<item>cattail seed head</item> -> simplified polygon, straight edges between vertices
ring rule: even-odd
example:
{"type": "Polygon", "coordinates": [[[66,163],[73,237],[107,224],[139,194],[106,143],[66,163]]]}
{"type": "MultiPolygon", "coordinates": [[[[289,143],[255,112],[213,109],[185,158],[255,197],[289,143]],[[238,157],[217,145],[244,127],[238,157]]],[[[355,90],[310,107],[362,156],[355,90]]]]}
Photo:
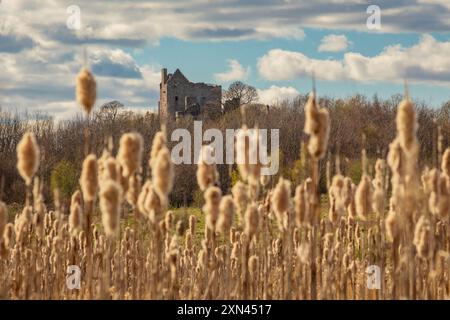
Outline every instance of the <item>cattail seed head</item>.
{"type": "Polygon", "coordinates": [[[443,173],[448,176],[450,177],[450,148],[447,148],[444,153],[442,160],[441,168],[443,173]]]}
{"type": "Polygon", "coordinates": [[[205,200],[205,205],[203,206],[203,210],[206,215],[206,224],[208,229],[214,232],[216,228],[216,224],[219,216],[219,208],[222,195],[220,188],[216,187],[209,187],[205,192],[204,196],[205,200]]]}
{"type": "Polygon", "coordinates": [[[160,197],[161,198],[166,198],[171,191],[173,186],[174,173],[173,166],[169,150],[164,146],[158,153],[154,163],[154,167],[152,169],[153,183],[155,190],[160,197]]]}
{"type": "Polygon", "coordinates": [[[309,224],[309,220],[307,216],[307,205],[306,201],[305,188],[303,184],[298,186],[297,186],[295,194],[294,202],[295,214],[296,212],[295,220],[298,227],[309,224]]]}
{"type": "Polygon", "coordinates": [[[166,146],[166,137],[164,132],[162,131],[158,131],[155,135],[152,142],[152,146],[150,156],[149,165],[152,169],[153,171],[154,164],[153,164],[156,160],[158,154],[160,150],[166,146]]]}
{"type": "Polygon", "coordinates": [[[163,213],[166,207],[167,203],[167,198],[161,198],[155,191],[152,185],[149,185],[147,194],[145,198],[144,205],[145,212],[152,223],[157,225],[163,217],[163,213]]]}
{"type": "Polygon", "coordinates": [[[386,233],[391,240],[392,241],[398,237],[400,230],[400,220],[398,214],[393,209],[391,203],[391,208],[385,220],[386,233]]]}
{"type": "Polygon", "coordinates": [[[345,181],[342,175],[338,174],[333,177],[331,185],[329,191],[330,207],[329,214],[329,220],[335,225],[339,220],[339,218],[345,214],[346,207],[345,206],[346,196],[344,186],[345,188],[345,181]]]}
{"type": "Polygon", "coordinates": [[[140,194],[141,184],[141,176],[137,174],[133,175],[129,178],[129,187],[126,194],[126,198],[129,204],[133,206],[134,208],[137,204],[138,198],[140,194]]]}
{"type": "Polygon", "coordinates": [[[142,187],[142,188],[137,199],[137,205],[140,212],[140,213],[145,214],[147,214],[145,204],[146,198],[152,186],[152,184],[150,180],[147,180],[142,187]]]}
{"type": "Polygon", "coordinates": [[[110,237],[116,236],[119,230],[120,216],[120,211],[122,200],[122,189],[120,185],[116,182],[110,180],[102,183],[100,190],[100,207],[102,214],[102,221],[105,231],[106,235],[110,237]]]}
{"type": "Polygon", "coordinates": [[[37,171],[39,166],[39,162],[40,150],[35,137],[33,133],[27,131],[23,136],[17,146],[17,155],[18,161],[17,166],[19,173],[26,183],[28,185],[30,185],[33,177],[37,171]]]}
{"type": "Polygon", "coordinates": [[[197,179],[197,182],[200,188],[200,190],[204,191],[210,186],[216,185],[219,177],[219,175],[217,171],[214,157],[212,155],[213,149],[210,145],[206,145],[201,148],[196,175],[197,179]]]}
{"type": "Polygon", "coordinates": [[[326,152],[328,142],[330,125],[329,114],[326,109],[319,109],[316,102],[315,92],[311,92],[305,107],[305,121],[304,132],[310,136],[308,144],[308,150],[311,156],[316,159],[320,159],[323,158],[326,152]]]}
{"type": "Polygon", "coordinates": [[[415,112],[414,107],[412,103],[409,98],[405,98],[398,106],[396,122],[399,141],[400,144],[405,153],[410,154],[415,154],[418,150],[418,143],[416,134],[418,125],[415,112]]]}
{"type": "Polygon", "coordinates": [[[254,202],[247,207],[247,209],[245,215],[245,227],[244,232],[247,236],[250,242],[252,240],[253,236],[255,236],[259,226],[259,214],[257,206],[254,202]]]}
{"type": "Polygon", "coordinates": [[[355,195],[355,201],[356,211],[359,217],[363,220],[367,220],[367,219],[372,207],[372,186],[371,182],[370,177],[364,174],[356,190],[355,195]]]}
{"type": "Polygon", "coordinates": [[[284,217],[287,213],[289,206],[291,194],[291,182],[280,177],[278,182],[275,188],[271,198],[271,205],[276,215],[279,225],[279,226],[283,226],[284,222],[284,217]]]}
{"type": "Polygon", "coordinates": [[[255,185],[259,185],[259,182],[261,174],[261,163],[259,157],[259,148],[263,147],[260,145],[259,134],[259,129],[257,128],[249,130],[245,124],[241,129],[237,131],[236,138],[236,161],[240,175],[243,180],[255,185]]]}
{"type": "Polygon", "coordinates": [[[94,201],[97,193],[98,185],[98,166],[96,157],[94,154],[90,154],[84,159],[82,169],[80,180],[80,184],[83,195],[84,201],[94,201]]]}
{"type": "Polygon", "coordinates": [[[33,219],[33,223],[37,237],[42,240],[44,236],[44,218],[46,214],[47,210],[47,209],[41,197],[39,199],[35,205],[35,213],[33,219]]]}
{"type": "Polygon", "coordinates": [[[1,235],[2,237],[3,233],[8,221],[8,215],[7,208],[4,202],[0,201],[0,243],[2,240],[1,235]]]}
{"type": "Polygon", "coordinates": [[[424,259],[428,259],[432,257],[434,244],[434,239],[433,234],[431,230],[431,224],[428,218],[421,216],[418,221],[415,227],[415,230],[413,244],[415,245],[417,252],[420,257],[424,259]]]}
{"type": "Polygon", "coordinates": [[[122,135],[120,142],[119,150],[117,155],[117,159],[119,163],[123,169],[122,173],[124,177],[129,177],[136,173],[140,166],[142,161],[143,141],[141,134],[137,133],[127,133],[122,135]]]}
{"type": "Polygon", "coordinates": [[[86,68],[82,68],[77,77],[76,84],[76,97],[78,102],[83,108],[86,114],[90,114],[93,107],[95,103],[96,97],[96,82],[90,70],[86,68]]]}
{"type": "Polygon", "coordinates": [[[440,174],[439,170],[432,169],[429,174],[428,184],[431,191],[429,198],[429,210],[436,216],[441,219],[446,219],[449,213],[450,209],[450,177],[444,174],[440,174]]]}
{"type": "Polygon", "coordinates": [[[10,248],[14,245],[15,239],[15,229],[13,224],[11,223],[7,223],[4,227],[4,229],[3,234],[0,234],[0,238],[2,238],[4,243],[5,243],[6,248],[10,248]]]}
{"type": "Polygon", "coordinates": [[[382,216],[384,212],[385,206],[385,202],[384,179],[384,173],[385,163],[383,159],[378,159],[375,166],[375,178],[373,181],[373,187],[374,187],[372,207],[377,216],[382,216]]]}
{"type": "Polygon", "coordinates": [[[219,208],[218,230],[224,235],[228,233],[233,222],[234,215],[236,210],[234,202],[232,196],[228,195],[225,195],[221,200],[219,208]]]}
{"type": "Polygon", "coordinates": [[[69,222],[69,226],[70,232],[74,235],[78,234],[83,228],[83,214],[82,209],[79,203],[75,202],[70,208],[69,222]]]}
{"type": "Polygon", "coordinates": [[[242,221],[242,216],[245,211],[247,204],[249,201],[249,193],[247,185],[240,181],[238,181],[233,187],[231,191],[237,208],[238,209],[238,213],[242,221]]]}

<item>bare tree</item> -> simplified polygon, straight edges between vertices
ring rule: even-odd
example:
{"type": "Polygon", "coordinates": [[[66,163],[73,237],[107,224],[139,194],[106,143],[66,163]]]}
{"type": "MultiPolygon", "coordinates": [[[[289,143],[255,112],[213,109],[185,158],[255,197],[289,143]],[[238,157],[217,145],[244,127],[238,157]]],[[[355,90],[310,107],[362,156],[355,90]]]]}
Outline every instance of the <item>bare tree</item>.
{"type": "Polygon", "coordinates": [[[112,101],[106,103],[102,105],[96,115],[97,116],[99,120],[110,121],[115,121],[120,112],[124,107],[125,106],[121,103],[117,101],[112,101]]]}
{"type": "Polygon", "coordinates": [[[244,82],[236,81],[229,85],[228,90],[224,91],[224,97],[225,101],[229,100],[229,101],[233,100],[237,101],[239,106],[251,103],[256,102],[258,98],[258,94],[256,89],[252,86],[242,83],[244,82]]]}

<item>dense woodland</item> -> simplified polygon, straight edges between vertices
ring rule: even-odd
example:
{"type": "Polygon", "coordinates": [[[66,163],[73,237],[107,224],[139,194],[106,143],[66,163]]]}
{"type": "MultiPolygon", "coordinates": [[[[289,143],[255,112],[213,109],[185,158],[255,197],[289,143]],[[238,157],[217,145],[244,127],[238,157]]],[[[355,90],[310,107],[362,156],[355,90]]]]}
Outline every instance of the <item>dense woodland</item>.
{"type": "MultiPolygon", "coordinates": [[[[120,136],[126,132],[136,131],[142,134],[144,141],[144,154],[149,154],[153,136],[161,127],[160,119],[156,114],[149,112],[145,114],[129,112],[119,104],[111,104],[98,108],[87,123],[81,116],[67,120],[56,122],[50,117],[34,116],[30,114],[26,117],[0,110],[0,173],[2,184],[2,200],[9,204],[22,203],[25,186],[16,169],[16,147],[22,136],[28,130],[33,130],[41,149],[41,164],[37,175],[46,182],[44,192],[45,201],[51,206],[52,198],[51,186],[59,188],[62,198],[68,200],[70,196],[78,187],[78,180],[84,155],[84,129],[87,125],[90,135],[90,150],[100,156],[108,144],[116,153],[120,136]]],[[[332,176],[337,158],[341,169],[357,183],[361,174],[360,151],[365,148],[369,161],[373,161],[378,157],[385,157],[390,143],[395,138],[395,119],[396,109],[401,99],[400,95],[384,100],[357,95],[346,99],[321,98],[318,103],[330,111],[331,127],[328,154],[320,163],[321,181],[322,190],[326,189],[327,168],[332,176]]],[[[280,128],[280,169],[279,174],[295,183],[302,179],[307,165],[306,160],[302,161],[301,146],[306,137],[303,132],[304,122],[304,107],[307,97],[303,95],[292,101],[286,101],[275,106],[247,105],[244,111],[247,124],[251,127],[256,125],[260,128],[280,128]]],[[[450,144],[450,101],[437,108],[431,108],[424,103],[415,101],[419,125],[418,136],[421,147],[419,160],[422,166],[436,164],[438,129],[442,132],[442,145],[444,149],[450,144]]],[[[176,170],[174,188],[171,194],[171,204],[175,206],[189,205],[198,200],[195,192],[198,188],[195,177],[196,165],[177,165],[176,170]]],[[[228,129],[236,129],[242,127],[242,108],[222,114],[208,113],[203,115],[203,131],[209,128],[228,129]]],[[[236,169],[227,165],[219,165],[220,179],[220,186],[224,192],[229,191],[238,174],[236,169]]],[[[187,117],[167,123],[168,136],[176,128],[186,128],[192,131],[194,118],[187,117]]],[[[169,148],[175,144],[169,141],[169,148]]],[[[276,176],[272,183],[278,181],[276,176]]],[[[144,178],[148,172],[143,172],[144,178]]]]}

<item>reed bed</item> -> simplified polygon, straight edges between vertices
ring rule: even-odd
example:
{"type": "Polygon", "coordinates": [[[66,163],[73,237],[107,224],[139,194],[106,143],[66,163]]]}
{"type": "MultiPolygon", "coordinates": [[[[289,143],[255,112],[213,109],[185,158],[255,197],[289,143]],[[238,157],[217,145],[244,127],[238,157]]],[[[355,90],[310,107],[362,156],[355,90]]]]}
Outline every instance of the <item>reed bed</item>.
{"type": "MultiPolygon", "coordinates": [[[[307,147],[310,166],[309,177],[294,186],[289,180],[281,178],[269,187],[270,177],[261,175],[261,164],[245,162],[238,165],[240,179],[228,195],[220,188],[217,167],[211,159],[211,146],[203,146],[197,172],[197,181],[205,201],[201,210],[205,220],[205,227],[199,238],[196,216],[192,215],[185,220],[177,218],[170,209],[169,196],[173,186],[174,172],[164,126],[155,136],[150,155],[143,155],[143,138],[137,133],[132,132],[122,135],[116,156],[106,147],[99,158],[89,149],[89,134],[85,134],[86,154],[80,178],[80,188],[72,196],[69,215],[63,214],[56,189],[51,211],[47,208],[42,192],[43,182],[35,176],[40,160],[39,147],[32,133],[26,133],[18,147],[18,170],[26,183],[23,211],[9,220],[7,206],[0,200],[0,297],[6,299],[378,299],[446,299],[450,297],[450,238],[448,234],[450,203],[450,149],[439,152],[440,166],[435,168],[418,168],[417,120],[414,107],[407,94],[399,106],[396,120],[397,136],[390,146],[386,159],[377,159],[374,168],[370,167],[362,149],[363,176],[359,182],[342,175],[337,161],[334,176],[329,175],[328,203],[324,204],[320,197],[318,164],[326,156],[330,122],[327,110],[319,106],[313,91],[305,107],[306,118],[304,131],[310,136],[307,147]],[[74,265],[81,269],[80,289],[71,289],[67,284],[67,267],[74,265]],[[367,286],[367,268],[374,265],[380,267],[380,286],[377,290],[367,286]],[[148,179],[143,180],[143,171],[148,171],[148,179]]],[[[89,115],[95,100],[95,81],[88,69],[83,69],[79,78],[78,99],[89,115]]],[[[249,160],[248,143],[236,143],[236,156],[249,160]]]]}

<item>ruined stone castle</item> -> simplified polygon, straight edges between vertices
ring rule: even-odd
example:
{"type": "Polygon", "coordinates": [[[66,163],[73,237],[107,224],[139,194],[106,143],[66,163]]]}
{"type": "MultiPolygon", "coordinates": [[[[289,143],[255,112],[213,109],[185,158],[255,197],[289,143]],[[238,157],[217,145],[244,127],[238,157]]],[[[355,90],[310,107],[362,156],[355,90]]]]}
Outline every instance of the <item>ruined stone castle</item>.
{"type": "Polygon", "coordinates": [[[161,71],[160,95],[160,99],[158,107],[159,114],[164,117],[178,117],[188,114],[195,117],[201,114],[205,108],[221,108],[222,90],[221,86],[217,85],[211,85],[203,83],[194,83],[189,81],[178,68],[173,74],[167,74],[167,69],[163,68],[161,71]]]}

